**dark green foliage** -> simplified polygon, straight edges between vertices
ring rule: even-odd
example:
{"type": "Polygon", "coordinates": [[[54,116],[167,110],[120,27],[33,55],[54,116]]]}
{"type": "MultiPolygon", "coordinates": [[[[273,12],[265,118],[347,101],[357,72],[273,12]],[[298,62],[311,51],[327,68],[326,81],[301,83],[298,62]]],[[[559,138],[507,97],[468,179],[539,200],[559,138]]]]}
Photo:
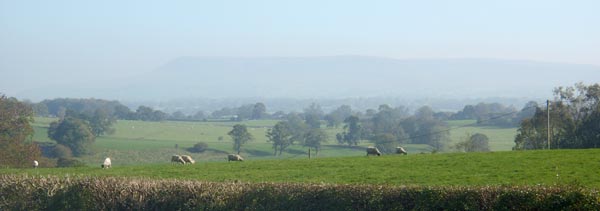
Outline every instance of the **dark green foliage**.
{"type": "Polygon", "coordinates": [[[77,159],[73,158],[62,157],[57,160],[57,167],[82,167],[86,166],[85,163],[77,159]]]}
{"type": "Polygon", "coordinates": [[[139,106],[134,115],[136,120],[149,121],[162,121],[166,119],[168,115],[162,111],[154,110],[152,108],[144,106],[139,106]]]}
{"type": "Polygon", "coordinates": [[[359,185],[303,184],[279,183],[222,183],[175,180],[159,180],[112,178],[92,178],[88,177],[76,178],[36,177],[9,175],[1,175],[0,183],[0,210],[596,210],[600,209],[600,203],[597,199],[600,195],[597,191],[570,187],[500,187],[496,186],[474,187],[439,187],[359,185]]]}
{"type": "Polygon", "coordinates": [[[188,151],[196,153],[200,153],[204,152],[208,148],[208,144],[204,142],[200,142],[196,144],[192,147],[188,149],[188,151]]]}
{"type": "Polygon", "coordinates": [[[262,103],[256,103],[253,108],[252,112],[252,116],[251,119],[263,119],[266,115],[266,106],[262,103]]]}
{"type": "Polygon", "coordinates": [[[58,158],[67,158],[72,157],[72,152],[70,148],[61,144],[58,144],[54,146],[51,153],[53,157],[58,158]]]}
{"type": "Polygon", "coordinates": [[[83,120],[71,117],[67,117],[60,121],[51,123],[51,124],[48,130],[48,136],[59,144],[69,147],[75,156],[80,156],[92,153],[91,147],[95,140],[95,137],[92,131],[87,122],[83,120]]]}
{"type": "Polygon", "coordinates": [[[360,124],[359,123],[359,118],[356,116],[350,116],[344,120],[345,125],[344,128],[344,132],[336,134],[336,138],[340,144],[347,144],[350,146],[354,145],[355,146],[358,144],[362,136],[362,128],[360,124]]]}
{"type": "Polygon", "coordinates": [[[66,110],[64,118],[69,117],[83,120],[87,123],[90,128],[95,137],[106,135],[114,134],[115,130],[112,126],[117,120],[113,117],[108,115],[106,111],[99,109],[91,113],[84,113],[73,110],[66,110]]]}

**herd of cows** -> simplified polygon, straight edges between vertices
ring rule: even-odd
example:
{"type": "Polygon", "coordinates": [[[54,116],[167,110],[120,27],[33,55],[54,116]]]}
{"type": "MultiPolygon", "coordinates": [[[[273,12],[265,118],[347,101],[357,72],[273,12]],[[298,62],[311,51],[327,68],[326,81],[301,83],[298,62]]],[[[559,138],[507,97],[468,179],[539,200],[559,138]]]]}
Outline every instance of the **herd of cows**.
{"type": "MultiPolygon", "coordinates": [[[[195,162],[189,155],[173,155],[171,159],[171,163],[192,164],[196,163],[195,162]]],[[[236,154],[229,154],[227,157],[228,161],[243,161],[244,159],[240,155],[236,154]]]]}
{"type": "MultiPolygon", "coordinates": [[[[193,164],[196,162],[195,161],[191,156],[187,155],[173,155],[171,158],[171,163],[189,164],[193,164]]],[[[379,151],[379,149],[375,147],[370,146],[366,148],[367,156],[371,155],[375,155],[380,156],[383,154],[379,151]]],[[[241,161],[245,160],[238,154],[228,154],[227,156],[228,162],[233,161],[241,161]]],[[[111,166],[111,162],[110,158],[107,157],[101,166],[103,168],[110,168],[111,166]]],[[[402,154],[407,155],[407,151],[402,147],[396,147],[396,154],[402,154]]],[[[37,161],[33,161],[35,162],[35,167],[37,167],[37,161]]]]}
{"type": "MultiPolygon", "coordinates": [[[[171,163],[189,164],[193,164],[196,162],[195,161],[191,156],[187,155],[173,155],[171,158],[171,163]]],[[[366,148],[367,156],[371,155],[375,155],[380,156],[383,154],[379,151],[379,149],[375,147],[370,146],[366,148]]],[[[228,161],[242,161],[245,159],[238,154],[228,154],[227,157],[228,161]]],[[[101,165],[102,169],[109,168],[113,165],[112,164],[111,159],[108,156],[101,165]]],[[[407,155],[407,151],[402,147],[397,147],[396,150],[396,154],[402,154],[407,155]]],[[[33,165],[34,168],[37,168],[39,164],[38,161],[34,160],[33,165]]]]}
{"type": "MultiPolygon", "coordinates": [[[[367,156],[372,155],[382,156],[381,155],[382,153],[380,152],[378,148],[370,146],[366,149],[367,153],[367,156]]],[[[402,154],[407,155],[407,151],[402,147],[396,147],[396,154],[402,154]]]]}

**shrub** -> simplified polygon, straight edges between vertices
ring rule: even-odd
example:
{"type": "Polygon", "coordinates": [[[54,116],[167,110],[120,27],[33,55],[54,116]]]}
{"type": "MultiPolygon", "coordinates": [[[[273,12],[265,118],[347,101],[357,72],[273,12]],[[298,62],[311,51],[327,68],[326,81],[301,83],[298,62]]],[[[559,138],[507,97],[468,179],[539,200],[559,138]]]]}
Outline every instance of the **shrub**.
{"type": "Polygon", "coordinates": [[[57,145],[53,147],[51,155],[56,158],[68,158],[72,157],[72,152],[70,148],[61,144],[57,144],[57,145]]]}
{"type": "Polygon", "coordinates": [[[72,158],[59,158],[57,161],[57,167],[82,167],[86,166],[85,163],[79,160],[72,158]]]}
{"type": "Polygon", "coordinates": [[[192,147],[187,149],[189,150],[188,151],[197,153],[201,153],[205,151],[208,147],[208,144],[204,142],[200,142],[196,144],[192,147]]]}

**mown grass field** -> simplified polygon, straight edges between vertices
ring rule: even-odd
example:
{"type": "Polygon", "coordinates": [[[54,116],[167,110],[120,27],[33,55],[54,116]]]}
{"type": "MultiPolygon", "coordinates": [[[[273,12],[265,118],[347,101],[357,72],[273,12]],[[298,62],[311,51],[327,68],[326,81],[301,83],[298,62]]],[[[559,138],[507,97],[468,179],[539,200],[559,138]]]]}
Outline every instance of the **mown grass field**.
{"type": "Polygon", "coordinates": [[[59,176],[126,177],[153,179],[165,178],[222,182],[281,182],[306,183],[351,184],[425,185],[430,186],[475,186],[498,185],[526,185],[530,186],[541,185],[570,185],[600,188],[600,149],[590,149],[588,150],[560,150],[514,151],[479,153],[452,153],[392,155],[378,157],[366,156],[307,159],[253,160],[241,162],[200,162],[193,165],[169,164],[153,164],[126,166],[115,165],[112,169],[102,169],[98,166],[75,168],[6,169],[0,169],[0,174],[55,175],[59,176]]]}
{"type": "MultiPolygon", "coordinates": [[[[298,145],[291,146],[281,156],[274,157],[272,147],[265,136],[267,130],[275,124],[277,120],[262,120],[238,122],[178,122],[172,121],[154,122],[120,120],[114,125],[116,133],[97,138],[94,146],[95,154],[90,156],[83,157],[82,160],[90,165],[99,163],[106,157],[112,157],[115,165],[134,165],[156,163],[168,163],[172,154],[189,154],[197,160],[204,161],[225,161],[225,155],[233,152],[231,139],[227,134],[231,129],[233,125],[239,123],[247,125],[250,133],[254,136],[254,140],[244,145],[241,154],[247,159],[253,160],[260,159],[279,159],[302,158],[308,157],[307,153],[308,148],[298,145]],[[186,149],[199,142],[204,142],[208,144],[208,150],[203,153],[190,153],[186,149]]],[[[491,149],[495,151],[510,150],[512,146],[516,128],[461,127],[450,131],[452,142],[447,145],[451,146],[465,139],[467,133],[473,134],[478,132],[486,134],[490,139],[491,149]]],[[[365,140],[357,147],[350,147],[337,144],[335,134],[341,132],[343,128],[324,128],[329,136],[328,142],[324,143],[318,157],[332,157],[361,156],[365,154],[364,147],[373,144],[365,140]]],[[[54,142],[47,137],[47,126],[57,119],[49,118],[37,118],[33,125],[35,130],[33,140],[43,142],[54,142]]],[[[410,153],[430,152],[431,148],[425,145],[408,144],[404,146],[410,153]]],[[[473,123],[473,121],[449,121],[449,126],[454,127],[473,123]]]]}

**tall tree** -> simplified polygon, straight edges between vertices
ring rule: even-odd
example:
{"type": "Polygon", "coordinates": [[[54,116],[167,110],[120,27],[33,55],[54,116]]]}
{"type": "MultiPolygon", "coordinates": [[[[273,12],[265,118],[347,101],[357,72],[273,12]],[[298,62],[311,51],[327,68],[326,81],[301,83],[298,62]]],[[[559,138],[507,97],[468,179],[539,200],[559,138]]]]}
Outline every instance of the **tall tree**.
{"type": "Polygon", "coordinates": [[[252,119],[263,119],[266,113],[266,107],[263,103],[259,102],[254,105],[252,113],[252,119]]]}
{"type": "Polygon", "coordinates": [[[285,121],[291,134],[291,142],[299,143],[303,143],[304,135],[309,128],[309,127],[302,119],[300,115],[300,114],[295,113],[291,113],[286,116],[286,120],[285,121]]]}
{"type": "Polygon", "coordinates": [[[233,149],[239,154],[241,150],[242,145],[249,141],[253,140],[253,136],[248,131],[246,125],[241,124],[237,124],[233,126],[233,128],[228,134],[233,140],[233,149]]]}
{"type": "Polygon", "coordinates": [[[336,138],[340,144],[347,144],[350,146],[354,145],[355,146],[358,144],[362,136],[361,133],[362,133],[362,129],[359,123],[359,118],[355,116],[350,116],[344,120],[345,124],[344,128],[344,132],[336,134],[336,138]]]}
{"type": "Polygon", "coordinates": [[[320,128],[321,123],[320,121],[323,117],[324,113],[319,105],[315,103],[312,103],[309,107],[304,109],[304,118],[306,122],[307,126],[308,125],[312,128],[320,128]]]}
{"type": "Polygon", "coordinates": [[[303,145],[310,148],[313,148],[316,156],[318,156],[318,152],[321,150],[321,143],[327,142],[328,137],[326,133],[321,129],[319,128],[315,128],[317,129],[312,129],[305,133],[304,138],[304,143],[303,145]]]}
{"type": "Polygon", "coordinates": [[[64,119],[56,122],[52,122],[48,130],[48,136],[59,144],[69,147],[73,153],[74,156],[82,156],[87,154],[91,154],[92,150],[91,147],[95,140],[95,137],[89,125],[85,120],[79,119],[72,117],[65,117],[64,119]]]}
{"type": "Polygon", "coordinates": [[[292,136],[293,135],[290,129],[290,127],[288,123],[284,121],[280,121],[272,128],[267,131],[266,137],[268,138],[267,142],[271,142],[273,144],[274,154],[275,156],[278,152],[280,156],[281,155],[284,149],[291,145],[292,145],[293,141],[292,136]]]}
{"type": "Polygon", "coordinates": [[[31,137],[33,133],[33,129],[30,124],[33,120],[33,111],[30,106],[28,106],[14,98],[8,98],[4,95],[0,95],[0,167],[27,167],[31,165],[32,160],[38,160],[41,156],[41,152],[39,148],[36,144],[27,141],[28,137],[31,137]]]}

